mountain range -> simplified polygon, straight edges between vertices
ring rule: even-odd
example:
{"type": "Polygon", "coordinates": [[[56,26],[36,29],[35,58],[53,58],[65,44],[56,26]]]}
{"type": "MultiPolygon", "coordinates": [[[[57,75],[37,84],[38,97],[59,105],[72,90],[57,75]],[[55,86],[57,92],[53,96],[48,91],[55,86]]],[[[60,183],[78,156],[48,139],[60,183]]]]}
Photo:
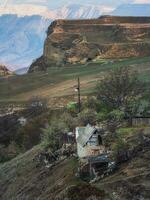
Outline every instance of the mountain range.
{"type": "Polygon", "coordinates": [[[49,9],[48,7],[41,5],[32,5],[32,6],[29,4],[22,4],[20,5],[9,5],[6,7],[1,7],[0,5],[0,15],[7,14],[16,14],[20,17],[25,16],[39,15],[45,18],[47,18],[53,20],[57,19],[74,18],[94,18],[99,16],[103,13],[107,13],[113,10],[113,8],[111,7],[102,6],[92,5],[86,5],[74,4],[70,4],[63,6],[60,8],[53,9],[49,9]]]}
{"type": "Polygon", "coordinates": [[[12,70],[29,66],[33,59],[40,55],[41,56],[43,43],[46,35],[45,31],[51,22],[51,20],[43,18],[40,16],[29,16],[19,17],[16,15],[2,15],[0,18],[0,36],[1,34],[0,41],[0,62],[1,64],[5,64],[12,70]]]}
{"type": "Polygon", "coordinates": [[[42,55],[44,41],[46,37],[46,33],[47,29],[51,22],[55,19],[69,19],[98,18],[101,14],[123,15],[129,15],[150,16],[150,4],[138,4],[140,5],[133,4],[127,5],[123,5],[112,11],[112,7],[89,5],[85,5],[73,4],[65,6],[61,8],[54,9],[50,9],[42,5],[41,6],[37,5],[31,6],[26,4],[26,5],[0,7],[0,59],[0,63],[8,66],[12,70],[16,70],[27,67],[33,62],[33,60],[42,55]]]}
{"type": "Polygon", "coordinates": [[[37,6],[31,12],[27,5],[24,13],[19,7],[15,9],[9,9],[9,7],[4,10],[0,10],[1,15],[0,18],[0,63],[5,64],[12,70],[28,67],[32,62],[35,59],[41,55],[43,51],[43,47],[44,41],[46,37],[46,31],[51,22],[55,19],[61,18],[66,19],[64,18],[70,19],[77,18],[81,19],[82,18],[98,18],[101,14],[100,8],[95,6],[68,5],[58,9],[54,10],[48,12],[45,7],[41,7],[37,6]]]}

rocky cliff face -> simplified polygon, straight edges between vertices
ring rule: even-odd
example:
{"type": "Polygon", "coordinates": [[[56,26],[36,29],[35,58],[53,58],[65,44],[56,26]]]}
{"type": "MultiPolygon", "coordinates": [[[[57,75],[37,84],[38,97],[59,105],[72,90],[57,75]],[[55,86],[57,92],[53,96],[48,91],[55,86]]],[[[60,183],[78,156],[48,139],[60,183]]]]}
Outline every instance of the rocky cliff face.
{"type": "Polygon", "coordinates": [[[44,48],[43,56],[35,61],[31,66],[29,72],[40,70],[53,66],[62,66],[68,64],[76,64],[78,63],[83,64],[87,62],[95,59],[106,58],[108,59],[133,57],[146,56],[150,56],[150,17],[119,17],[103,16],[98,19],[84,20],[58,20],[53,22],[48,29],[47,33],[47,37],[45,41],[44,48]]]}
{"type": "Polygon", "coordinates": [[[11,75],[13,73],[7,69],[4,65],[0,65],[0,77],[7,76],[7,75],[11,75]]]}

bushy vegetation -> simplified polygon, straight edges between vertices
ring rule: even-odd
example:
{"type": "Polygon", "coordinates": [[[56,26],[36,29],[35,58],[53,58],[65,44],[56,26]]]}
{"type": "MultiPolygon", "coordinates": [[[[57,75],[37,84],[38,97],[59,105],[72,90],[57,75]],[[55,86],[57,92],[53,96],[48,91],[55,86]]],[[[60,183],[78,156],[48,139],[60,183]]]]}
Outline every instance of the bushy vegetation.
{"type": "Polygon", "coordinates": [[[10,160],[15,157],[21,152],[20,147],[14,142],[12,142],[7,146],[0,144],[0,163],[2,163],[10,160]]]}
{"type": "Polygon", "coordinates": [[[45,128],[46,125],[48,120],[47,119],[48,115],[43,114],[30,120],[28,122],[25,126],[21,126],[17,131],[17,134],[15,140],[17,144],[25,150],[25,151],[30,149],[35,145],[39,144],[41,140],[42,128],[45,128]]]}
{"type": "Polygon", "coordinates": [[[50,146],[58,146],[58,138],[60,138],[61,134],[66,128],[71,131],[77,126],[85,126],[88,124],[95,125],[101,123],[111,134],[112,139],[115,139],[117,137],[116,145],[114,148],[114,152],[121,151],[121,148],[125,148],[124,142],[121,136],[118,139],[117,132],[118,128],[126,125],[127,120],[129,120],[133,117],[139,115],[143,116],[143,113],[148,112],[149,103],[145,100],[143,98],[147,91],[144,83],[138,79],[138,75],[137,72],[131,70],[127,67],[120,67],[122,68],[117,68],[109,73],[106,77],[97,84],[96,89],[96,97],[89,97],[82,105],[81,111],[79,114],[77,108],[72,110],[70,108],[63,113],[61,117],[57,118],[53,123],[50,123],[48,128],[45,130],[44,139],[45,143],[48,142],[50,146]],[[54,144],[50,144],[53,139],[54,144]],[[60,127],[58,126],[64,124],[60,127]]]}
{"type": "Polygon", "coordinates": [[[142,97],[142,96],[145,91],[144,87],[144,83],[138,80],[138,77],[135,71],[131,71],[128,67],[122,67],[120,68],[115,69],[117,70],[112,71],[104,77],[104,79],[97,84],[97,99],[103,102],[104,104],[113,109],[119,109],[124,111],[127,112],[127,106],[130,104],[132,104],[142,97]]]}
{"type": "Polygon", "coordinates": [[[145,112],[145,108],[149,108],[149,103],[145,101],[143,101],[144,95],[146,94],[147,90],[146,91],[146,86],[143,82],[138,79],[138,75],[135,71],[131,71],[128,67],[122,67],[110,72],[104,79],[97,84],[97,100],[106,108],[104,114],[102,110],[100,110],[101,113],[99,117],[103,117],[111,120],[115,122],[121,122],[121,120],[126,118],[127,119],[131,120],[132,118],[133,117],[141,115],[142,117],[145,112]]]}
{"type": "Polygon", "coordinates": [[[41,134],[43,133],[42,128],[44,128],[46,125],[48,121],[49,111],[47,108],[45,100],[36,97],[29,101],[26,108],[22,111],[15,112],[15,113],[3,116],[0,117],[0,162],[8,161],[9,160],[13,158],[19,154],[24,152],[30,149],[35,145],[39,144],[41,141],[41,134]],[[22,123],[21,124],[20,120],[23,118],[26,122],[22,123]]]}
{"type": "Polygon", "coordinates": [[[42,144],[43,144],[45,148],[49,148],[53,151],[55,151],[62,147],[63,143],[62,138],[63,134],[67,132],[68,130],[65,123],[60,121],[52,121],[47,128],[43,130],[42,140],[42,144]]]}
{"type": "Polygon", "coordinates": [[[129,160],[128,159],[128,145],[126,141],[125,141],[123,137],[118,137],[114,144],[112,148],[114,159],[119,163],[123,161],[129,160]]]}
{"type": "MultiPolygon", "coordinates": [[[[33,97],[28,101],[26,109],[22,112],[16,117],[11,120],[8,118],[6,123],[0,122],[0,126],[2,126],[2,130],[0,135],[4,136],[6,131],[9,137],[2,137],[4,146],[1,147],[1,151],[0,155],[3,155],[3,151],[9,150],[9,144],[14,145],[15,153],[13,155],[23,152],[42,142],[45,148],[49,148],[55,151],[62,146],[62,134],[73,131],[78,126],[85,126],[88,124],[94,125],[99,124],[106,128],[107,132],[110,132],[109,139],[110,141],[115,139],[117,136],[117,132],[118,128],[126,126],[125,121],[132,119],[132,117],[137,115],[142,116],[150,113],[150,105],[145,96],[147,95],[146,90],[145,84],[138,79],[138,74],[131,70],[127,67],[120,67],[122,68],[117,68],[105,76],[104,76],[103,80],[99,81],[96,87],[95,95],[88,97],[86,101],[82,101],[81,111],[82,112],[78,113],[78,104],[72,103],[64,109],[60,109],[52,110],[48,107],[47,99],[44,99],[38,96],[33,97]],[[18,119],[21,116],[25,116],[28,122],[23,125],[19,124],[18,119]]],[[[116,146],[114,152],[116,152],[124,146],[121,136],[116,142],[116,146]]],[[[2,156],[2,160],[8,160],[2,156]]],[[[12,156],[7,156],[10,158],[12,156]]]]}
{"type": "Polygon", "coordinates": [[[85,109],[80,113],[78,115],[78,125],[82,126],[86,126],[88,124],[95,125],[97,120],[97,114],[95,110],[91,109],[85,109]]]}

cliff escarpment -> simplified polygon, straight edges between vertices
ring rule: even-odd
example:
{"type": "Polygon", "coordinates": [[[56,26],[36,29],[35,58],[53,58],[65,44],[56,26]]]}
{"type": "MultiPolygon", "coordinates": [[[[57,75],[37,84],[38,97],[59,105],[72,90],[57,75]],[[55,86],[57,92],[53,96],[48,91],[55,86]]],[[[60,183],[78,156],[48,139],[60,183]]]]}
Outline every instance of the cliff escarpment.
{"type": "Polygon", "coordinates": [[[2,65],[0,65],[0,77],[9,76],[7,75],[12,75],[12,72],[7,69],[6,66],[2,65]]]}
{"type": "Polygon", "coordinates": [[[43,56],[36,60],[31,66],[29,72],[46,69],[47,67],[56,66],[61,66],[69,64],[83,64],[89,61],[102,58],[111,59],[134,57],[150,56],[150,17],[119,17],[103,16],[98,19],[80,20],[58,20],[53,22],[48,29],[47,33],[47,37],[45,41],[44,47],[43,56]]]}

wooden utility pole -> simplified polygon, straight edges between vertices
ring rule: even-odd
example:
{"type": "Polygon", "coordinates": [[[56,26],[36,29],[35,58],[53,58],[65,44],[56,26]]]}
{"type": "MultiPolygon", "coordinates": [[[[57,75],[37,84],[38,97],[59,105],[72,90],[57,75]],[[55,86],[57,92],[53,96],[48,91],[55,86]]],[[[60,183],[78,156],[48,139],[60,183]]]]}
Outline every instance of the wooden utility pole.
{"type": "Polygon", "coordinates": [[[77,87],[78,93],[78,110],[80,114],[81,111],[81,100],[80,87],[80,78],[78,76],[78,89],[77,87]]]}

